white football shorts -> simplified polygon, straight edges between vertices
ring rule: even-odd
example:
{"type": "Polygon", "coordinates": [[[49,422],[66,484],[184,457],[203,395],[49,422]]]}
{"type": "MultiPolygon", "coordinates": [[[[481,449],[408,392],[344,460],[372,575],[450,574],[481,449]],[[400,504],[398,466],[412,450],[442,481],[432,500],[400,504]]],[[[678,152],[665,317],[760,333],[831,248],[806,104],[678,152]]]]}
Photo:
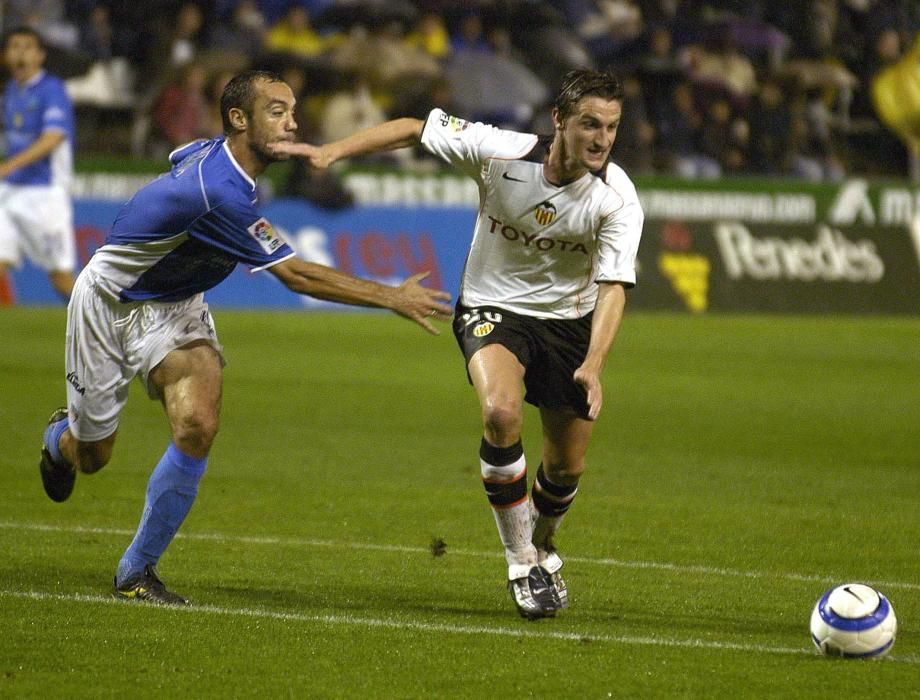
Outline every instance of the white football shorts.
{"type": "Polygon", "coordinates": [[[209,309],[201,294],[176,303],[141,302],[124,304],[110,298],[97,289],[92,272],[86,268],[78,277],[68,306],[65,361],[70,430],[80,441],[99,441],[111,435],[117,430],[120,415],[127,401],[130,382],[137,376],[143,383],[150,398],[158,401],[160,397],[155,387],[149,383],[149,374],[170,352],[198,340],[204,340],[218,352],[222,366],[225,361],[209,309]]]}
{"type": "Polygon", "coordinates": [[[73,223],[73,210],[71,200],[66,190],[61,186],[15,185],[0,181],[0,261],[20,267],[24,255],[40,268],[47,271],[73,271],[76,264],[76,250],[73,223]]]}

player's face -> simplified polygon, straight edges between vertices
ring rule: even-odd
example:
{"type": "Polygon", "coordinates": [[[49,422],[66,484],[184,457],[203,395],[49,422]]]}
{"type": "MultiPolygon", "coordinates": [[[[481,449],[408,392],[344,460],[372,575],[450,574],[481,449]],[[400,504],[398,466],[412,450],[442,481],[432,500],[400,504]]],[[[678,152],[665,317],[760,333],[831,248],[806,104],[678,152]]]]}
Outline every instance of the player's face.
{"type": "Polygon", "coordinates": [[[9,37],[6,47],[4,57],[8,68],[14,79],[21,83],[30,79],[36,75],[41,68],[46,56],[35,37],[25,34],[15,34],[9,37]]]}
{"type": "Polygon", "coordinates": [[[249,139],[251,147],[262,157],[269,161],[285,160],[291,156],[275,154],[270,149],[271,144],[283,141],[294,141],[297,124],[294,117],[295,99],[289,86],[282,82],[259,81],[257,92],[253,105],[249,128],[249,139]]]}
{"type": "Polygon", "coordinates": [[[621,117],[622,104],[616,100],[609,101],[599,96],[586,96],[577,103],[573,112],[563,120],[557,113],[556,118],[557,128],[560,128],[569,168],[576,169],[584,168],[590,171],[598,170],[604,166],[614,143],[621,117]]]}

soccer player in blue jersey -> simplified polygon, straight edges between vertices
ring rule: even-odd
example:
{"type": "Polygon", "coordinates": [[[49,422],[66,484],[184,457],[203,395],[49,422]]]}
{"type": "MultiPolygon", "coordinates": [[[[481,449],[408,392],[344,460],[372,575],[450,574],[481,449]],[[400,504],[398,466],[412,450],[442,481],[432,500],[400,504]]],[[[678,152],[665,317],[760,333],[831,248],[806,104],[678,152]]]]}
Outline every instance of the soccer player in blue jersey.
{"type": "Polygon", "coordinates": [[[73,271],[76,261],[72,207],[69,190],[72,174],[72,145],[74,134],[73,108],[62,81],[43,70],[46,53],[41,36],[31,28],[16,28],[6,33],[3,43],[4,58],[11,77],[4,92],[4,124],[8,147],[6,157],[0,164],[0,278],[11,268],[20,265],[24,254],[48,273],[52,286],[64,299],[69,298],[74,282],[73,271]]]}
{"type": "Polygon", "coordinates": [[[118,565],[113,590],[115,597],[167,604],[187,604],[184,598],[168,590],[157,575],[157,564],[194,502],[218,428],[222,383],[223,354],[203,293],[225,279],[239,263],[272,274],[294,292],[346,304],[387,308],[437,334],[432,319],[445,320],[452,314],[448,293],[420,285],[427,273],[415,275],[396,288],[353,277],[328,267],[300,260],[257,209],[256,179],[272,161],[287,158],[272,151],[272,145],[295,138],[294,97],[290,87],[275,73],[251,71],[232,78],[220,99],[225,136],[189,144],[171,153],[172,170],[140,190],[119,213],[106,240],[77,278],[68,311],[65,359],[68,407],[53,412],[44,436],[40,470],[46,493],[58,503],[69,498],[78,473],[93,474],[110,461],[130,381],[139,376],[151,398],[163,402],[173,438],[149,479],[144,510],[136,535],[118,565]]]}

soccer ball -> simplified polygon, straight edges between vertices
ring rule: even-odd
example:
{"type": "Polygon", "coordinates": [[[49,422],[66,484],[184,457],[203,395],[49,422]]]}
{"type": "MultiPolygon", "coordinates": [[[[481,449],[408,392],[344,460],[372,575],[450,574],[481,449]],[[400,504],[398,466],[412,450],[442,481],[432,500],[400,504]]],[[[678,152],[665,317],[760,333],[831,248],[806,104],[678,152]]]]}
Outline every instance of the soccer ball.
{"type": "Polygon", "coordinates": [[[813,642],[821,653],[828,656],[839,656],[849,658],[881,658],[889,652],[895,641],[897,623],[894,609],[884,595],[870,586],[857,583],[850,583],[833,588],[825,592],[817,602],[811,615],[810,628],[813,642]]]}

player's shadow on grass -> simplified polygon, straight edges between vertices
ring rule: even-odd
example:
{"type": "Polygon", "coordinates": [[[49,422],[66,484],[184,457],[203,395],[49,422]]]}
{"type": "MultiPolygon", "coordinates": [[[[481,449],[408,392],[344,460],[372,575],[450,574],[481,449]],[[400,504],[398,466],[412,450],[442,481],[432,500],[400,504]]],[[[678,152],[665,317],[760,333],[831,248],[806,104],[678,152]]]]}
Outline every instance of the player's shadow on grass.
{"type": "Polygon", "coordinates": [[[751,618],[746,618],[741,611],[730,610],[718,611],[701,611],[683,614],[650,614],[647,608],[631,610],[627,608],[619,610],[617,617],[623,633],[641,635],[658,636],[662,629],[667,629],[670,636],[677,638],[702,638],[716,640],[725,640],[728,636],[734,641],[740,641],[744,638],[753,635],[764,640],[790,638],[807,634],[807,614],[804,623],[797,621],[785,622],[778,620],[769,623],[759,618],[754,625],[751,618]]]}
{"type": "Polygon", "coordinates": [[[18,569],[11,571],[0,570],[0,577],[5,582],[3,587],[10,590],[27,591],[66,596],[80,595],[91,596],[106,596],[111,594],[114,577],[114,566],[107,567],[97,567],[87,566],[84,562],[69,564],[50,561],[36,562],[27,569],[18,569]]]}
{"type": "Polygon", "coordinates": [[[199,602],[223,606],[265,609],[273,612],[308,615],[348,615],[374,617],[392,617],[394,612],[403,613],[414,611],[428,615],[463,616],[472,622],[479,618],[492,619],[496,613],[509,608],[511,601],[497,600],[494,607],[484,606],[480,600],[474,605],[463,606],[462,601],[438,601],[433,598],[423,598],[393,587],[379,588],[354,587],[349,589],[336,585],[310,585],[302,591],[262,586],[218,586],[210,588],[212,600],[199,602]]]}

